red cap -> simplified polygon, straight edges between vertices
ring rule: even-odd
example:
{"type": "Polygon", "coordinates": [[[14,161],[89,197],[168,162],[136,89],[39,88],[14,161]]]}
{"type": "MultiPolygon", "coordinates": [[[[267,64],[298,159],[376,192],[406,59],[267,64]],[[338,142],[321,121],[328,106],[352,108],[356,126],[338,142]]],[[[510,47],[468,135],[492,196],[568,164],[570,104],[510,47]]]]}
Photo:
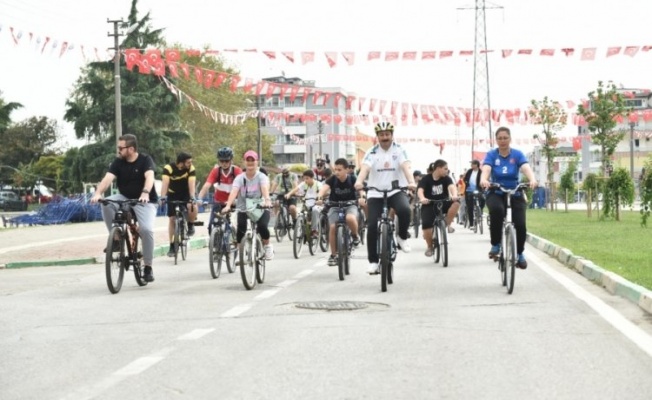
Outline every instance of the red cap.
{"type": "Polygon", "coordinates": [[[254,151],[253,150],[249,150],[244,154],[244,158],[245,160],[250,157],[257,161],[259,158],[258,159],[258,154],[254,151]]]}

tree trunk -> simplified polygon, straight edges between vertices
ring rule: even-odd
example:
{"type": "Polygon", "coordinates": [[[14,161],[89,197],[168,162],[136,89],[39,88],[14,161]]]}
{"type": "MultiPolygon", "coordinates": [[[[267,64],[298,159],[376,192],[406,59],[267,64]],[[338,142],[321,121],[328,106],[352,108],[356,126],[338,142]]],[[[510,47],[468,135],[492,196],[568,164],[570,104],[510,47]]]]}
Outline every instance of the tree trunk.
{"type": "Polygon", "coordinates": [[[587,216],[588,218],[592,218],[592,192],[590,188],[589,188],[587,192],[586,204],[587,206],[587,216]]]}
{"type": "Polygon", "coordinates": [[[565,211],[567,214],[568,210],[568,189],[565,189],[565,197],[564,201],[565,207],[565,211]]]}

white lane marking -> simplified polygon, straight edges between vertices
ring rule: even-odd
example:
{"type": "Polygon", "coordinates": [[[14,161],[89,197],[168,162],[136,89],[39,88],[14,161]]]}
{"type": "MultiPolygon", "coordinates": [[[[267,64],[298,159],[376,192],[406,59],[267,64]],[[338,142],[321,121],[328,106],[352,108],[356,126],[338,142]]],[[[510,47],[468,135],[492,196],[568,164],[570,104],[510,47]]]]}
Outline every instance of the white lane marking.
{"type": "Polygon", "coordinates": [[[275,289],[271,290],[266,290],[261,293],[255,297],[253,298],[255,299],[252,300],[257,301],[269,298],[273,296],[281,290],[279,289],[275,289]]]}
{"type": "Polygon", "coordinates": [[[294,276],[293,279],[301,279],[313,273],[315,271],[313,270],[303,270],[294,276]]]}
{"type": "Polygon", "coordinates": [[[222,318],[230,318],[235,317],[247,311],[253,307],[253,304],[250,303],[246,304],[238,305],[228,310],[219,316],[222,318]]]}
{"type": "Polygon", "coordinates": [[[583,301],[609,323],[650,356],[652,356],[652,337],[630,321],[624,317],[613,308],[589,293],[571,280],[548,266],[540,259],[536,255],[530,254],[528,257],[532,258],[540,268],[558,282],[579,299],[583,301]]]}
{"type": "Polygon", "coordinates": [[[286,288],[293,284],[297,282],[297,280],[286,280],[277,284],[278,287],[282,288],[286,288]]]}
{"type": "Polygon", "coordinates": [[[196,329],[192,331],[177,338],[176,340],[196,340],[214,331],[215,329],[216,328],[211,328],[209,329],[196,329]]]}

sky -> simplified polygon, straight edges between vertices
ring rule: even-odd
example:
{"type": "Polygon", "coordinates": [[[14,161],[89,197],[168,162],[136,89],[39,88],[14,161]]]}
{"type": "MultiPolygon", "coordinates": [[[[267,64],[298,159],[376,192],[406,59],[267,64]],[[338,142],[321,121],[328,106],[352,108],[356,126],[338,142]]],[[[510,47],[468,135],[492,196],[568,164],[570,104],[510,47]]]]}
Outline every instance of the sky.
{"type": "MultiPolygon", "coordinates": [[[[168,43],[179,43],[186,48],[258,49],[258,54],[226,53],[227,62],[241,71],[241,76],[257,79],[283,74],[316,81],[317,86],[342,88],[364,97],[423,104],[471,107],[473,92],[473,58],[456,55],[447,59],[430,61],[365,61],[368,51],[474,50],[475,11],[459,9],[473,7],[474,0],[355,0],[333,0],[326,2],[307,0],[239,0],[235,1],[171,0],[140,0],[137,5],[141,16],[150,11],[153,27],[164,28],[168,43]],[[316,62],[310,64],[292,63],[279,56],[275,62],[261,54],[262,50],[285,51],[316,51],[316,62]],[[340,58],[336,67],[330,69],[323,55],[325,51],[354,51],[357,61],[350,67],[340,58]]],[[[489,55],[491,108],[526,108],[532,99],[547,97],[565,103],[568,99],[577,102],[597,87],[597,81],[612,81],[627,88],[652,88],[652,51],[638,53],[634,58],[622,55],[606,58],[606,47],[652,45],[648,27],[652,8],[651,0],[504,0],[486,3],[487,7],[503,7],[486,10],[488,49],[533,49],[533,55],[502,58],[498,52],[489,55]],[[544,57],[537,55],[542,48],[575,48],[577,52],[586,47],[596,47],[598,54],[594,61],[580,61],[579,55],[544,57]]],[[[107,34],[112,28],[107,19],[128,18],[131,0],[100,1],[96,0],[0,0],[0,90],[5,100],[21,102],[25,107],[11,115],[15,122],[38,114],[59,120],[67,145],[79,145],[70,125],[63,122],[65,101],[84,63],[80,48],[82,44],[90,57],[94,46],[103,54],[113,41],[107,34]],[[40,52],[34,38],[47,36],[77,46],[59,58],[59,47],[40,52]],[[9,27],[24,34],[15,45],[9,27]],[[30,44],[28,32],[35,34],[30,44]]],[[[397,129],[397,136],[403,134],[414,137],[470,138],[470,129],[422,125],[397,129]]],[[[447,149],[443,154],[457,168],[466,167],[470,156],[466,150],[447,149]]],[[[514,137],[530,137],[540,128],[518,125],[512,129],[514,137]]],[[[570,126],[559,135],[572,136],[577,128],[570,126]]]]}

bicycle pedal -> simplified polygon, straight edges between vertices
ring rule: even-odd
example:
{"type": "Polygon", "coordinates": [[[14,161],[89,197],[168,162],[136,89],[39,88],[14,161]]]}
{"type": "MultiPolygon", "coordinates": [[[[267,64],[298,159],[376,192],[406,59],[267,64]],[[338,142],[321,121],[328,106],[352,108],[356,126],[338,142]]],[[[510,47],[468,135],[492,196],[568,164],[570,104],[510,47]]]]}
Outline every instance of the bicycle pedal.
{"type": "Polygon", "coordinates": [[[191,224],[194,226],[204,226],[204,221],[195,221],[191,224]]]}

